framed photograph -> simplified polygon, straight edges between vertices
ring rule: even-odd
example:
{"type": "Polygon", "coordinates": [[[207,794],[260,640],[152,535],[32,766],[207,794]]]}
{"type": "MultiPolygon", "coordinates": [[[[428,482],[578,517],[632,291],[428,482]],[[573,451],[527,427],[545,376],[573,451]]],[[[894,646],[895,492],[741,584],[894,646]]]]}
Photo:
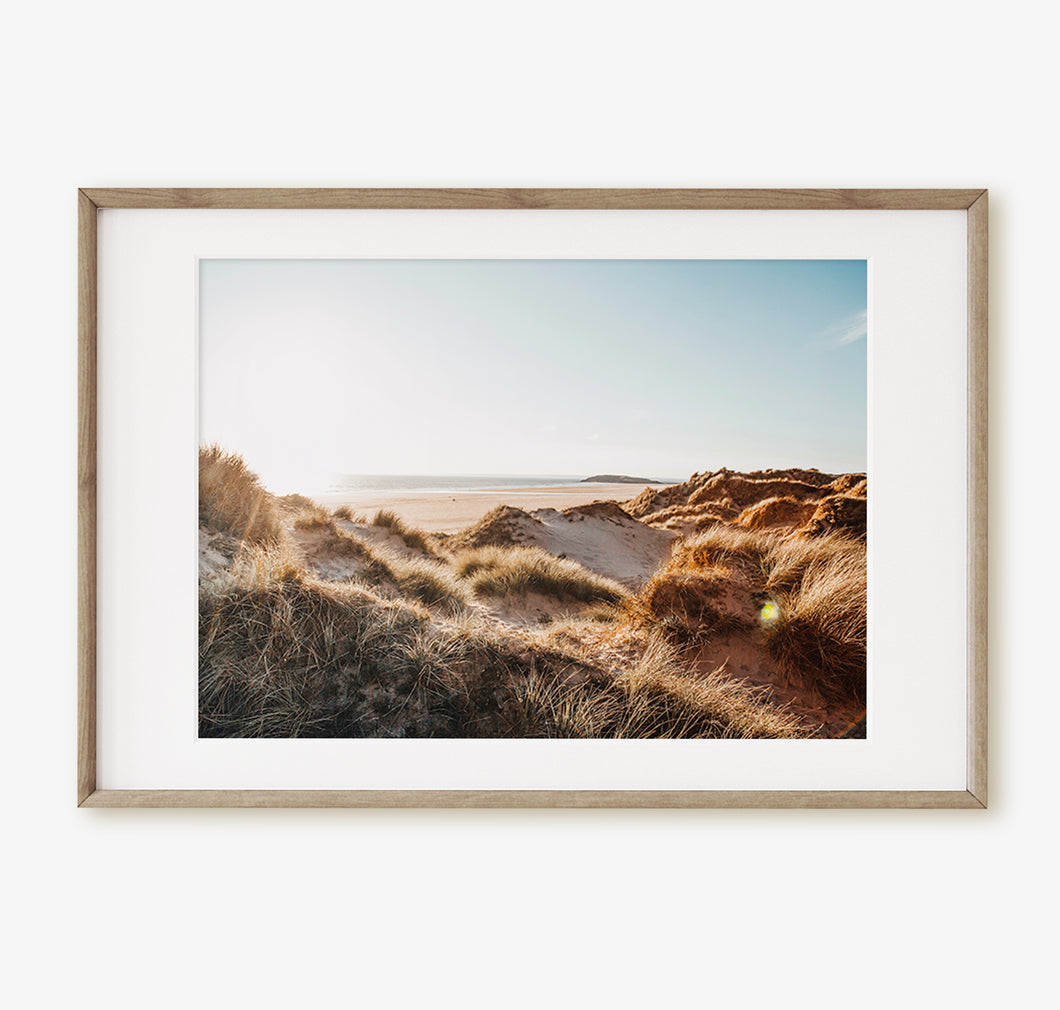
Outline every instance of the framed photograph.
{"type": "Polygon", "coordinates": [[[79,190],[79,806],[986,807],[987,192],[980,190],[79,190]]]}

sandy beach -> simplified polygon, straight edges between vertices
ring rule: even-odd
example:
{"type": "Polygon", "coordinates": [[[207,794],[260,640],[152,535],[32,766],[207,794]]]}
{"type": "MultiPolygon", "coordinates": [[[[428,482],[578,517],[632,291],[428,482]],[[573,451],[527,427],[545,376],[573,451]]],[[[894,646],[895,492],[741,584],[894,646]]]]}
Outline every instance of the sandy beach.
{"type": "Polygon", "coordinates": [[[380,492],[339,492],[314,496],[315,501],[332,509],[345,505],[357,512],[373,512],[379,509],[389,509],[409,524],[429,532],[444,533],[456,532],[472,524],[498,505],[511,505],[527,511],[544,508],[560,510],[597,501],[622,501],[635,497],[646,487],[663,487],[659,485],[618,483],[590,483],[583,486],[574,486],[474,491],[380,492]]]}

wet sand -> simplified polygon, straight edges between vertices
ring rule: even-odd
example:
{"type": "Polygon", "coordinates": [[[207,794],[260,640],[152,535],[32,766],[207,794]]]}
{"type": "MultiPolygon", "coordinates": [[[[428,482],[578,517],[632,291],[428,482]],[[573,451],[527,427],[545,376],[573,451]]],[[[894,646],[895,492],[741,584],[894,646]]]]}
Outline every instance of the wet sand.
{"type": "Polygon", "coordinates": [[[314,496],[315,501],[332,509],[347,504],[354,512],[371,513],[383,508],[391,510],[411,525],[429,532],[454,532],[472,524],[498,505],[510,505],[528,511],[541,508],[563,509],[596,501],[623,501],[635,497],[646,487],[660,488],[666,485],[592,483],[581,486],[547,487],[464,491],[446,490],[423,492],[338,492],[314,496]]]}

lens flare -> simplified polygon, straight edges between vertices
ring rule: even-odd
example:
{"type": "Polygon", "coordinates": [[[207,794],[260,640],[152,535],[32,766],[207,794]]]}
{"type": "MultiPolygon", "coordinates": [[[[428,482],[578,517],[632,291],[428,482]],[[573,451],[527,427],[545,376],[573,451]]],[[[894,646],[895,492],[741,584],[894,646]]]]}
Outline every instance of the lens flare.
{"type": "Polygon", "coordinates": [[[768,601],[762,606],[760,614],[760,620],[763,625],[767,627],[772,625],[780,617],[780,608],[773,601],[768,601]]]}

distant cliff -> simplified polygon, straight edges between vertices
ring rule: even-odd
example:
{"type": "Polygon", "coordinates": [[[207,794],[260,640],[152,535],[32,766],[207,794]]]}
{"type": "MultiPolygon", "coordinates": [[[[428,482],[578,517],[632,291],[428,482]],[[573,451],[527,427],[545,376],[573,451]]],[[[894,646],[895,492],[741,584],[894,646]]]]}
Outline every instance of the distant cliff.
{"type": "Polygon", "coordinates": [[[643,484],[662,484],[664,482],[657,479],[624,475],[603,474],[605,475],[595,475],[584,479],[582,483],[610,483],[643,484]]]}

